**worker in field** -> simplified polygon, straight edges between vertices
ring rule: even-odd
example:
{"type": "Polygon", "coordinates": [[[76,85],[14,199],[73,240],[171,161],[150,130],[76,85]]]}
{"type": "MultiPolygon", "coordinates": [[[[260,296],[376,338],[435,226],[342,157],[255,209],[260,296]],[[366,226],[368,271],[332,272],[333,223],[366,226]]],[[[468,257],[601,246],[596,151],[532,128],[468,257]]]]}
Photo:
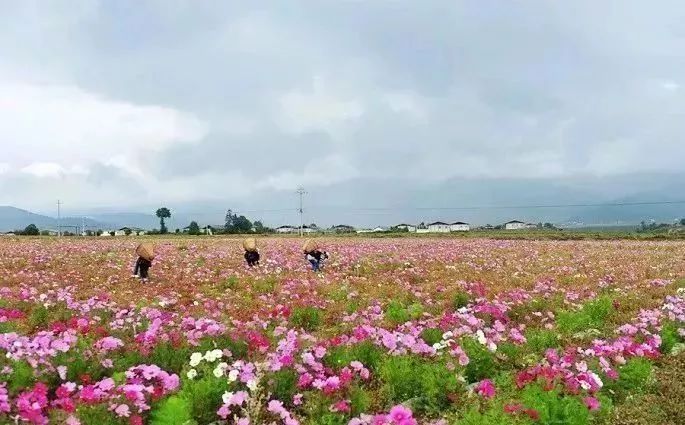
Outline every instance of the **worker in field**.
{"type": "Polygon", "coordinates": [[[258,266],[259,264],[260,256],[259,252],[255,249],[254,251],[245,251],[244,257],[246,261],[248,266],[251,267],[258,266]]]}
{"type": "Polygon", "coordinates": [[[243,247],[245,251],[244,256],[248,266],[250,267],[259,266],[260,255],[258,250],[256,246],[256,240],[253,238],[248,238],[243,241],[243,247]]]}
{"type": "Polygon", "coordinates": [[[135,264],[133,273],[133,277],[140,277],[141,281],[146,282],[148,279],[148,272],[154,258],[154,254],[152,246],[149,244],[140,244],[135,251],[138,256],[137,260],[135,264]]]}
{"type": "Polygon", "coordinates": [[[320,271],[323,267],[325,260],[329,258],[327,251],[323,251],[316,249],[305,253],[305,257],[310,263],[312,267],[312,270],[316,272],[320,271]]]}

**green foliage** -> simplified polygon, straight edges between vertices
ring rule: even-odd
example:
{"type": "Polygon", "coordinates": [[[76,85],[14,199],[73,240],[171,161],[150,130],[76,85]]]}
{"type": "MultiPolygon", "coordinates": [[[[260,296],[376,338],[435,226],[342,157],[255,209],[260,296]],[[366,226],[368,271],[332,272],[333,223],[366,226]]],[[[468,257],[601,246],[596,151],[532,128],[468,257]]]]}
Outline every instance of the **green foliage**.
{"type": "Polygon", "coordinates": [[[544,329],[530,329],[525,335],[527,340],[526,347],[528,349],[532,352],[538,354],[543,354],[547,349],[560,347],[560,342],[557,334],[555,331],[544,329]]]}
{"type": "Polygon", "coordinates": [[[210,373],[202,377],[194,380],[184,379],[181,390],[178,394],[178,397],[183,398],[190,407],[191,417],[201,424],[207,424],[211,423],[217,419],[216,412],[221,407],[222,401],[222,395],[228,390],[229,386],[228,382],[224,379],[217,379],[210,373]]]}
{"type": "Polygon", "coordinates": [[[407,309],[407,311],[409,315],[412,320],[416,320],[420,318],[424,311],[424,310],[423,306],[419,303],[412,303],[407,309]]]}
{"type": "Polygon", "coordinates": [[[161,402],[152,412],[150,420],[150,425],[192,425],[196,424],[192,416],[191,406],[188,400],[177,395],[172,395],[161,402]]]}
{"type": "Polygon", "coordinates": [[[39,230],[35,224],[29,224],[21,233],[22,235],[31,236],[36,236],[40,235],[40,231],[39,230]]]}
{"type": "Polygon", "coordinates": [[[330,412],[326,412],[319,416],[313,416],[311,420],[307,423],[310,425],[346,425],[349,420],[343,415],[330,412]]]}
{"type": "Polygon", "coordinates": [[[77,416],[82,424],[114,425],[124,425],[129,423],[125,418],[117,418],[116,415],[108,410],[107,405],[102,404],[100,405],[91,406],[85,405],[80,405],[77,409],[77,416]]]}
{"type": "Polygon", "coordinates": [[[234,289],[240,280],[235,276],[230,276],[222,281],[221,284],[221,289],[224,290],[234,289]]]}
{"type": "Polygon", "coordinates": [[[188,228],[188,234],[191,235],[200,235],[201,232],[198,223],[194,221],[191,221],[188,228]]]}
{"type": "Polygon", "coordinates": [[[560,311],[557,315],[557,325],[560,331],[566,333],[574,333],[586,330],[591,328],[596,329],[602,328],[613,309],[612,300],[611,298],[604,296],[588,302],[578,311],[560,311]]]}
{"type": "Polygon", "coordinates": [[[540,417],[539,423],[543,425],[587,425],[590,421],[590,414],[587,408],[580,399],[572,396],[561,395],[557,390],[549,391],[545,391],[537,385],[532,385],[527,387],[523,392],[522,397],[525,407],[534,409],[539,413],[540,417]]]}
{"type": "MultiPolygon", "coordinates": [[[[228,349],[232,354],[234,359],[246,358],[248,351],[248,345],[245,341],[238,339],[233,339],[229,334],[216,337],[207,337],[202,339],[199,346],[191,350],[203,353],[210,350],[217,349],[228,349]]],[[[189,357],[189,353],[185,358],[186,362],[189,357]]]]}
{"type": "Polygon", "coordinates": [[[489,351],[486,347],[482,345],[472,338],[463,338],[461,345],[469,358],[469,363],[465,368],[465,378],[470,383],[474,383],[493,375],[497,370],[497,365],[495,355],[489,351]]]}
{"type": "Polygon", "coordinates": [[[150,353],[146,360],[147,363],[156,365],[168,372],[180,374],[183,368],[186,364],[191,353],[190,348],[184,347],[175,347],[170,343],[158,343],[150,353]]]}
{"type": "Polygon", "coordinates": [[[642,393],[654,383],[653,376],[653,367],[651,362],[644,358],[636,357],[627,361],[627,363],[618,369],[619,376],[617,380],[604,379],[606,389],[614,393],[614,399],[623,399],[627,397],[642,393]]]}
{"type": "Polygon", "coordinates": [[[353,361],[358,361],[373,372],[377,371],[382,361],[382,350],[370,342],[366,341],[352,346],[338,346],[329,348],[326,355],[323,359],[324,364],[329,367],[339,370],[339,369],[349,365],[353,361]]]}
{"type": "Polygon", "coordinates": [[[12,322],[9,321],[5,322],[0,322],[0,334],[12,332],[15,332],[17,328],[15,324],[12,322]]]}
{"type": "Polygon", "coordinates": [[[277,399],[283,402],[287,405],[291,405],[292,399],[297,392],[298,388],[297,389],[298,376],[297,372],[292,369],[281,369],[266,379],[269,384],[269,390],[271,393],[273,398],[277,399]]]}
{"type": "Polygon", "coordinates": [[[44,328],[48,325],[49,321],[50,313],[47,307],[41,305],[37,305],[32,309],[27,321],[29,327],[34,330],[44,328]]]}
{"type": "Polygon", "coordinates": [[[275,276],[268,276],[261,279],[254,281],[253,286],[255,293],[260,294],[267,294],[272,293],[275,291],[277,280],[275,276]]]}
{"type": "Polygon", "coordinates": [[[331,399],[320,392],[314,392],[307,395],[304,405],[302,408],[305,413],[303,416],[309,419],[303,423],[313,425],[346,425],[350,419],[343,416],[345,415],[330,412],[331,399]]]}
{"type": "Polygon", "coordinates": [[[171,211],[166,207],[162,207],[156,210],[156,216],[161,219],[160,220],[160,233],[163,234],[169,233],[165,223],[165,218],[170,218],[171,216],[171,211]]]}
{"type": "Polygon", "coordinates": [[[437,328],[426,328],[421,332],[420,337],[429,345],[433,345],[443,340],[442,339],[443,331],[437,328]]]}
{"type": "Polygon", "coordinates": [[[385,317],[391,322],[395,324],[402,324],[407,322],[412,318],[409,312],[402,303],[396,300],[392,300],[386,308],[385,313],[385,317]]]}
{"type": "Polygon", "coordinates": [[[106,374],[106,369],[98,362],[81,354],[91,348],[91,343],[86,339],[79,339],[75,348],[65,353],[58,354],[55,359],[55,364],[59,364],[68,366],[67,371],[67,380],[75,382],[79,380],[82,375],[88,375],[92,380],[96,381],[102,379],[106,374]]]}
{"type": "Polygon", "coordinates": [[[372,395],[367,391],[363,388],[355,385],[351,387],[349,395],[352,416],[357,416],[363,413],[368,412],[372,402],[372,395]]]}
{"type": "Polygon", "coordinates": [[[35,380],[34,377],[33,369],[27,362],[20,360],[12,363],[12,372],[9,377],[8,382],[8,390],[11,394],[15,394],[33,385],[35,380]]]}
{"type": "Polygon", "coordinates": [[[243,215],[239,216],[235,214],[229,209],[225,217],[225,229],[226,233],[248,233],[252,232],[253,225],[251,221],[244,216],[243,215]]]}
{"type": "Polygon", "coordinates": [[[495,405],[483,411],[477,407],[472,407],[464,414],[462,418],[456,421],[455,424],[460,425],[512,425],[518,423],[512,416],[505,413],[501,405],[495,405]]]}
{"type": "Polygon", "coordinates": [[[675,346],[682,341],[682,338],[678,332],[678,327],[675,323],[671,322],[666,322],[663,326],[660,334],[662,342],[660,349],[663,354],[670,354],[675,346]]]}
{"type": "Polygon", "coordinates": [[[468,305],[470,301],[470,295],[464,292],[457,292],[453,297],[453,299],[452,304],[455,310],[457,310],[468,305]]]}
{"type": "Polygon", "coordinates": [[[454,373],[449,371],[442,363],[430,363],[425,360],[410,356],[389,356],[384,359],[379,371],[382,384],[380,389],[380,393],[384,401],[389,404],[409,403],[415,412],[423,414],[437,413],[447,408],[451,404],[447,394],[455,392],[459,385],[454,373]]]}
{"type": "Polygon", "coordinates": [[[301,328],[309,332],[311,332],[319,328],[321,320],[320,310],[314,307],[308,306],[303,307],[298,307],[294,308],[290,317],[290,322],[294,327],[301,328]]]}

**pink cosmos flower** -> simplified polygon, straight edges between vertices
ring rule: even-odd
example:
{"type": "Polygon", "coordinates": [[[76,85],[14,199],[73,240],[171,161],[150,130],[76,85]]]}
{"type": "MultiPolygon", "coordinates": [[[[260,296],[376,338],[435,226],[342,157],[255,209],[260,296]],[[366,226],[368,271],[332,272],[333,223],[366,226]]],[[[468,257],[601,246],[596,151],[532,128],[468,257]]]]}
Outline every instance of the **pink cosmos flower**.
{"type": "Polygon", "coordinates": [[[595,397],[589,396],[583,399],[584,402],[587,408],[591,411],[595,411],[599,409],[600,407],[600,403],[595,397]]]}
{"type": "Polygon", "coordinates": [[[496,392],[495,387],[493,383],[490,379],[486,379],[477,383],[475,387],[476,392],[480,395],[486,399],[491,399],[495,396],[496,392]]]}
{"type": "Polygon", "coordinates": [[[129,417],[130,413],[130,409],[128,405],[124,404],[121,404],[114,409],[115,413],[120,417],[129,417]]]}

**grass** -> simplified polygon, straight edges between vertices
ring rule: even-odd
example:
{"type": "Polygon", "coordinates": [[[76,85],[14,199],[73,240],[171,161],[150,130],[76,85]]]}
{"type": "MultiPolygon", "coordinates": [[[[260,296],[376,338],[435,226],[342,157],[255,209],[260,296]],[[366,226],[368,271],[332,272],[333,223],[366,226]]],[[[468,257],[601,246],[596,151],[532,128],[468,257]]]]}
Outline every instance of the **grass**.
{"type": "Polygon", "coordinates": [[[606,321],[613,310],[612,299],[606,296],[603,296],[587,303],[583,305],[581,309],[577,311],[559,311],[556,317],[557,325],[560,332],[567,334],[572,334],[590,329],[602,329],[606,321]]]}

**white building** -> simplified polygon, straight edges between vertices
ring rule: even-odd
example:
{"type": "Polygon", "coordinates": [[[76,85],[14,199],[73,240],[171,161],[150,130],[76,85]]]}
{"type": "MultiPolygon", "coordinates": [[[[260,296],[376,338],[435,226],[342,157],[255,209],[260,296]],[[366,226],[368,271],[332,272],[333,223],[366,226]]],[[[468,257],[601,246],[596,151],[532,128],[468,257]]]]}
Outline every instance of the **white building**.
{"type": "Polygon", "coordinates": [[[439,222],[435,222],[428,224],[428,231],[432,233],[449,233],[451,229],[451,228],[450,224],[437,221],[439,222]]]}
{"type": "Polygon", "coordinates": [[[469,231],[471,226],[467,223],[458,221],[457,222],[451,223],[450,226],[450,231],[454,232],[465,231],[469,231]]]}
{"type": "Polygon", "coordinates": [[[416,232],[417,229],[416,226],[408,224],[403,223],[398,225],[397,225],[394,227],[400,230],[405,230],[408,232],[416,232]]]}
{"type": "MultiPolygon", "coordinates": [[[[318,231],[318,229],[305,225],[302,228],[302,233],[308,233],[306,234],[313,233],[314,233],[318,231]]],[[[299,232],[299,228],[296,228],[295,231],[296,233],[299,232]]]]}
{"type": "Polygon", "coordinates": [[[279,227],[275,229],[276,233],[283,233],[281,234],[290,233],[296,233],[300,230],[296,227],[294,227],[289,225],[285,225],[279,227]]]}
{"type": "Polygon", "coordinates": [[[506,230],[519,230],[524,229],[526,228],[526,224],[524,222],[516,220],[513,220],[508,222],[504,225],[506,230]]]}
{"type": "Polygon", "coordinates": [[[129,235],[134,236],[139,236],[144,235],[147,233],[142,229],[138,228],[134,228],[124,227],[115,231],[115,236],[125,236],[129,235]]]}

